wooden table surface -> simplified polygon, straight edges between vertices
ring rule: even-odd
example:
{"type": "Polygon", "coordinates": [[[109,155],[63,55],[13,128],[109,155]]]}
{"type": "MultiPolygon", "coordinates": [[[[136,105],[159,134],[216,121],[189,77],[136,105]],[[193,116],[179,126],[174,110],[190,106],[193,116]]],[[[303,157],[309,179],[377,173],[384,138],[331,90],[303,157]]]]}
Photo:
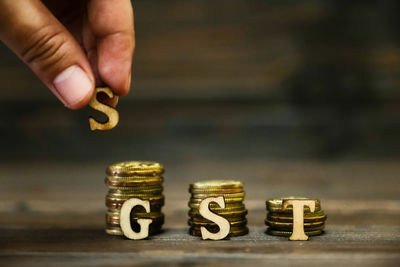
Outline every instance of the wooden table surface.
{"type": "Polygon", "coordinates": [[[201,265],[236,266],[263,264],[286,266],[356,265],[360,266],[399,265],[400,259],[400,123],[400,51],[398,1],[281,1],[148,0],[135,2],[135,27],[137,43],[134,63],[132,93],[122,98],[118,106],[120,124],[111,132],[90,132],[87,119],[91,110],[67,111],[16,56],[0,42],[0,266],[34,266],[55,265],[62,266],[201,265]],[[166,168],[164,187],[166,199],[164,232],[147,240],[133,241],[106,235],[104,231],[106,210],[104,200],[107,189],[103,183],[105,167],[115,160],[159,160],[166,168]],[[203,241],[188,234],[187,218],[188,185],[198,179],[232,178],[242,180],[245,184],[250,235],[217,242],[203,241]],[[290,242],[285,238],[265,235],[265,199],[291,195],[319,198],[328,216],[326,233],[304,242],[290,242]]]}
{"type": "Polygon", "coordinates": [[[163,210],[167,218],[163,232],[146,240],[134,241],[104,234],[104,198],[107,189],[103,183],[104,170],[108,163],[29,162],[0,164],[1,173],[0,204],[0,262],[2,266],[38,265],[82,266],[169,265],[185,265],[238,266],[260,264],[313,266],[330,265],[361,265],[365,266],[396,265],[400,262],[400,200],[398,175],[400,166],[397,161],[280,161],[254,160],[246,162],[237,160],[215,161],[189,161],[185,162],[166,162],[165,185],[166,204],[163,210]],[[249,211],[248,218],[250,231],[248,235],[221,241],[203,241],[188,234],[187,219],[188,184],[198,179],[222,178],[223,177],[240,179],[245,182],[246,198],[245,203],[249,211]],[[289,195],[316,197],[321,199],[321,203],[328,216],[326,231],[322,236],[311,237],[309,241],[289,242],[286,237],[267,236],[263,222],[265,215],[265,199],[289,195]]]}

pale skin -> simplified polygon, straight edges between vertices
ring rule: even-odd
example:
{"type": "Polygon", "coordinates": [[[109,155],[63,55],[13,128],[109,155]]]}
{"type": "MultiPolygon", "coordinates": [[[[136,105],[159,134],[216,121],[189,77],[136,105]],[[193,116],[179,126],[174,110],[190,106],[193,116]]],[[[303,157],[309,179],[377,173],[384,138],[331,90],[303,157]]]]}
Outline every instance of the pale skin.
{"type": "MultiPolygon", "coordinates": [[[[126,95],[130,89],[132,60],[135,43],[132,5],[130,0],[31,0],[0,0],[0,40],[6,44],[39,78],[60,100],[67,107],[71,109],[78,109],[87,105],[92,97],[95,87],[107,85],[111,88],[116,96],[126,95]]],[[[116,97],[107,103],[113,106],[117,105],[118,97],[116,97]]]]}

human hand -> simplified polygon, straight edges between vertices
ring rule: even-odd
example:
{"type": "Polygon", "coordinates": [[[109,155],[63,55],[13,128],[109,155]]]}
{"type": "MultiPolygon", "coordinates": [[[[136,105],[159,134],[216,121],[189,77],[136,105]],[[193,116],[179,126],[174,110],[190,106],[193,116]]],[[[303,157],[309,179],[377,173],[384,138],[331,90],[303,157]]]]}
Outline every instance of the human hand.
{"type": "MultiPolygon", "coordinates": [[[[77,109],[87,105],[93,93],[95,85],[99,86],[105,84],[112,88],[115,95],[120,96],[127,94],[130,88],[131,66],[135,42],[133,20],[133,10],[130,0],[62,0],[0,0],[0,39],[24,61],[43,82],[68,108],[77,109]]],[[[116,105],[117,97],[111,105],[116,105]]]]}

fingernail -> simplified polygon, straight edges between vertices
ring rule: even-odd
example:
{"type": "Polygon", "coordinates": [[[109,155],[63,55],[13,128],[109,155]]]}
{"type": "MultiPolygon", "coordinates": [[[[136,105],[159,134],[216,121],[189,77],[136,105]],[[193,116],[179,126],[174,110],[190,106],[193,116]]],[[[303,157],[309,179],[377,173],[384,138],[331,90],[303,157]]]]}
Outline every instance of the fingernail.
{"type": "Polygon", "coordinates": [[[92,82],[84,71],[77,65],[72,65],[74,66],[69,67],[56,76],[53,83],[57,91],[58,96],[63,103],[68,107],[75,107],[84,99],[85,99],[92,89],[92,82]]]}

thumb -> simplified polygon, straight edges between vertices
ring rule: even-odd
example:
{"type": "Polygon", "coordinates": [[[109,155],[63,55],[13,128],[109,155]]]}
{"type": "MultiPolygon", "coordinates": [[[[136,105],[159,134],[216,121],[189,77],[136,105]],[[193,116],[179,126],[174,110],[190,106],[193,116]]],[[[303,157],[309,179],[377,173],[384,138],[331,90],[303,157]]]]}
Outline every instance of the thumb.
{"type": "Polygon", "coordinates": [[[76,40],[39,0],[24,1],[6,0],[0,1],[0,39],[24,61],[31,69],[47,86],[68,108],[77,109],[86,105],[89,101],[94,90],[94,77],[88,60],[83,50],[76,40]]]}

